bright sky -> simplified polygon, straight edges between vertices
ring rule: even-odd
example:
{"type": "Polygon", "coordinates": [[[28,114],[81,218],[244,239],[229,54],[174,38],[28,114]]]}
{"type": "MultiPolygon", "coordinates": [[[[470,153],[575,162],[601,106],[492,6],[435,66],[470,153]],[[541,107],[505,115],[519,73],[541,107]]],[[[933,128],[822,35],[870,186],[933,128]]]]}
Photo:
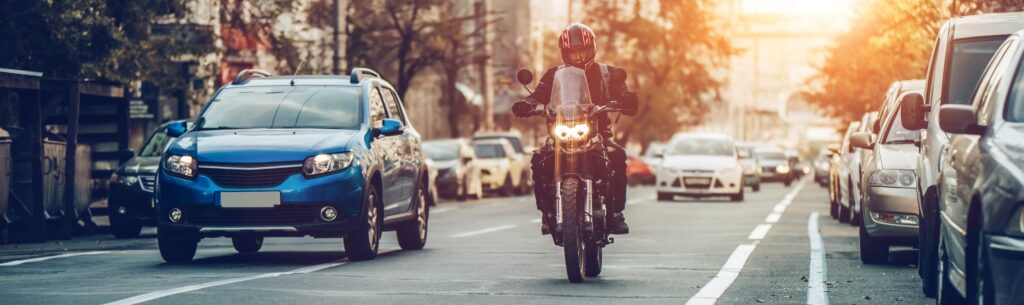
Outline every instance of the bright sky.
{"type": "Polygon", "coordinates": [[[742,9],[744,13],[792,14],[793,15],[834,15],[839,16],[848,14],[851,8],[851,0],[742,0],[742,9]]]}

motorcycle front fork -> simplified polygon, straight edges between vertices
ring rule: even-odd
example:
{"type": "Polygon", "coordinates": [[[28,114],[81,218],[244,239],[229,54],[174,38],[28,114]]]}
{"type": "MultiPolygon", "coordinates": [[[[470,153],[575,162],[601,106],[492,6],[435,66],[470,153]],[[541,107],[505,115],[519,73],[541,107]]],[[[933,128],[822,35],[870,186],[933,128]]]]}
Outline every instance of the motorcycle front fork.
{"type": "MultiPolygon", "coordinates": [[[[583,218],[584,230],[590,238],[600,237],[596,242],[597,245],[602,246],[613,243],[614,239],[609,238],[605,230],[605,223],[606,211],[603,204],[596,210],[594,209],[593,194],[593,181],[588,179],[584,180],[585,194],[584,213],[583,218]],[[595,222],[595,219],[600,221],[595,222]]],[[[561,235],[564,216],[562,211],[561,183],[555,183],[555,190],[556,198],[555,202],[556,220],[555,229],[552,235],[557,245],[562,246],[561,235]]],[[[605,200],[602,194],[602,203],[605,200]]]]}

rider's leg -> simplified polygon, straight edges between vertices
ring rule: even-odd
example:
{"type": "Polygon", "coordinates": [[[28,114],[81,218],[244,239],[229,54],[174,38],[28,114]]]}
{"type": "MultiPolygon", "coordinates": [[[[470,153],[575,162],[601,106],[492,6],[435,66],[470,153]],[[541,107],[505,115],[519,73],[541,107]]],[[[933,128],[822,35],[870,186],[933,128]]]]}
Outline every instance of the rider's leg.
{"type": "Polygon", "coordinates": [[[534,192],[537,209],[542,212],[543,219],[542,224],[542,234],[549,234],[554,225],[553,221],[555,216],[553,209],[554,203],[554,192],[555,188],[552,181],[553,168],[550,163],[550,150],[539,149],[533,155],[531,161],[531,167],[533,175],[534,185],[534,192]]]}
{"type": "Polygon", "coordinates": [[[629,230],[628,226],[625,222],[623,213],[626,203],[627,178],[625,173],[626,169],[626,155],[624,149],[619,145],[613,141],[609,140],[607,144],[608,151],[609,164],[612,174],[610,180],[609,201],[607,206],[609,211],[608,226],[611,233],[616,234],[628,234],[629,230]]]}

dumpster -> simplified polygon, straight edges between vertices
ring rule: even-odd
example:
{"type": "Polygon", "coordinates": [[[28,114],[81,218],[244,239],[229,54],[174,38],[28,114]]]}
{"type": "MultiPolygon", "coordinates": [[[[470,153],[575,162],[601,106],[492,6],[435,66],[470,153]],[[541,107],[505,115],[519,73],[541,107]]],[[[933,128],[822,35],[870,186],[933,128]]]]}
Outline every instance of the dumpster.
{"type": "Polygon", "coordinates": [[[64,213],[64,206],[63,202],[65,191],[65,161],[66,143],[63,141],[57,141],[49,139],[44,139],[43,144],[44,157],[42,166],[43,176],[43,198],[44,210],[46,211],[47,219],[53,219],[63,217],[64,213]]]}
{"type": "Polygon", "coordinates": [[[9,197],[9,193],[11,185],[11,177],[12,173],[11,156],[10,150],[11,146],[11,142],[9,133],[3,129],[0,129],[0,244],[6,244],[8,233],[8,221],[6,215],[8,209],[9,197]]]}

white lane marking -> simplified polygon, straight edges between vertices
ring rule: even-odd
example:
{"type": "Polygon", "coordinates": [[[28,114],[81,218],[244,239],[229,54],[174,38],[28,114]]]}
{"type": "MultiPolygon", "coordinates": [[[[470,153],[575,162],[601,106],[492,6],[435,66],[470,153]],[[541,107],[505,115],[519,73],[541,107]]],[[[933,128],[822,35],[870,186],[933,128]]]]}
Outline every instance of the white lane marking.
{"type": "Polygon", "coordinates": [[[516,227],[516,225],[505,225],[488,228],[479,230],[466,232],[449,236],[449,237],[454,238],[460,238],[472,236],[489,233],[509,229],[516,227]]]}
{"type": "Polygon", "coordinates": [[[765,222],[768,223],[777,223],[781,217],[781,214],[779,213],[775,213],[773,212],[766,217],[765,222]]]}
{"type": "Polygon", "coordinates": [[[534,218],[536,219],[532,219],[531,222],[532,223],[537,224],[535,223],[539,223],[541,222],[541,218],[534,218]]]}
{"type": "MultiPolygon", "coordinates": [[[[686,305],[714,305],[735,280],[741,271],[747,259],[756,247],[758,240],[764,238],[772,226],[768,224],[759,224],[751,233],[747,239],[755,239],[754,243],[750,244],[742,244],[734,251],[717,275],[710,281],[695,295],[687,301],[686,305]]],[[[772,214],[769,214],[769,218],[774,214],[778,214],[780,218],[785,208],[791,203],[806,184],[806,180],[803,180],[776,205],[772,214]]]]}
{"type": "Polygon", "coordinates": [[[92,251],[90,252],[85,252],[69,253],[57,255],[41,257],[12,261],[0,264],[0,267],[6,267],[15,266],[23,264],[28,263],[43,261],[60,258],[79,256],[86,255],[95,255],[109,253],[109,251],[92,251]]]}
{"type": "Polygon", "coordinates": [[[770,224],[760,224],[748,235],[748,239],[755,240],[760,240],[764,238],[768,232],[770,230],[771,226],[770,224]]]}
{"type": "Polygon", "coordinates": [[[827,274],[824,244],[819,231],[818,221],[819,215],[817,212],[812,212],[808,221],[808,232],[810,244],[810,260],[807,299],[807,305],[828,305],[829,303],[826,293],[826,286],[827,274]]]}
{"type": "Polygon", "coordinates": [[[429,212],[432,214],[439,214],[459,209],[459,207],[443,207],[441,208],[433,209],[429,212]]]}
{"type": "Polygon", "coordinates": [[[715,304],[718,300],[737,278],[749,257],[756,247],[756,244],[744,244],[737,247],[730,256],[727,261],[713,279],[700,289],[697,294],[692,297],[687,301],[686,305],[708,305],[715,304]]]}
{"type": "Polygon", "coordinates": [[[326,263],[283,272],[268,273],[238,278],[233,278],[217,281],[174,288],[152,292],[120,300],[104,304],[107,305],[131,305],[149,301],[169,296],[198,290],[213,287],[247,281],[286,275],[311,273],[320,270],[345,264],[347,262],[334,262],[332,263],[326,263]]]}

